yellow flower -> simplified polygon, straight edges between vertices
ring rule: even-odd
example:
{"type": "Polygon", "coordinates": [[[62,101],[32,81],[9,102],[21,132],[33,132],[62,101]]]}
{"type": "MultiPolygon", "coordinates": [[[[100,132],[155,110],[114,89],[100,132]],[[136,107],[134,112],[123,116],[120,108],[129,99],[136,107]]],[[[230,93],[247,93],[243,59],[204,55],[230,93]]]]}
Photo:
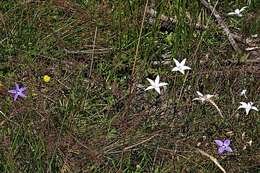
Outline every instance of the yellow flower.
{"type": "Polygon", "coordinates": [[[49,82],[51,78],[50,76],[46,75],[43,76],[43,81],[45,82],[49,82]]]}

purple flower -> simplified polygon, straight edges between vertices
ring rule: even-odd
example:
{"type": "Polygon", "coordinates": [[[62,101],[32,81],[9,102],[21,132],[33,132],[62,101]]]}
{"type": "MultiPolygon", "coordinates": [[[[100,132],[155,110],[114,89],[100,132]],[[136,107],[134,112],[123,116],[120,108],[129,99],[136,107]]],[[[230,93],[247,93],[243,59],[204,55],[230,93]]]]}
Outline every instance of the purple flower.
{"type": "Polygon", "coordinates": [[[232,150],[230,146],[229,148],[230,142],[231,141],[227,139],[223,141],[219,140],[215,140],[215,142],[218,146],[218,154],[221,154],[226,151],[228,152],[232,152],[232,150]]]}
{"type": "Polygon", "coordinates": [[[14,85],[16,86],[15,89],[7,91],[10,93],[14,95],[14,101],[16,101],[18,97],[19,96],[24,98],[25,97],[27,96],[23,93],[26,89],[26,87],[21,87],[21,89],[17,83],[14,85]]]}

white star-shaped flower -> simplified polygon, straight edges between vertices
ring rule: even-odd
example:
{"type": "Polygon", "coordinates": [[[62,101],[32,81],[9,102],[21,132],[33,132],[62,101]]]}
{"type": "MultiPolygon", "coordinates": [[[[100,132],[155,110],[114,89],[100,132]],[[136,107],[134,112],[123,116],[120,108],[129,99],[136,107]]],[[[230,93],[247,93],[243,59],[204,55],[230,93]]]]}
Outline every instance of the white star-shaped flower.
{"type": "Polygon", "coordinates": [[[257,111],[258,111],[257,107],[253,106],[254,103],[252,102],[244,103],[246,102],[240,102],[241,105],[237,108],[240,109],[245,109],[246,113],[246,115],[248,115],[251,109],[257,111]]]}
{"type": "Polygon", "coordinates": [[[152,80],[148,78],[146,79],[150,82],[151,86],[147,87],[145,90],[155,89],[160,95],[160,87],[168,85],[169,84],[162,82],[164,83],[160,83],[160,78],[158,74],[154,82],[153,80],[152,80]]]}
{"type": "Polygon", "coordinates": [[[214,95],[210,95],[210,94],[203,95],[201,92],[197,91],[197,93],[199,97],[198,98],[194,98],[193,101],[196,100],[202,101],[202,103],[206,101],[209,101],[213,96],[214,98],[214,95]]]}
{"type": "Polygon", "coordinates": [[[240,96],[245,96],[243,97],[247,98],[246,94],[247,90],[245,89],[241,91],[240,96]]]}
{"type": "Polygon", "coordinates": [[[233,12],[228,13],[228,15],[235,15],[239,17],[242,17],[241,11],[242,12],[248,7],[246,6],[240,9],[235,9],[235,11],[233,12]]]}
{"type": "Polygon", "coordinates": [[[224,117],[221,110],[220,109],[217,105],[211,98],[215,96],[216,95],[211,95],[209,94],[203,95],[201,92],[197,91],[198,96],[199,96],[198,98],[194,98],[193,101],[196,100],[198,100],[202,102],[203,104],[205,101],[213,105],[217,110],[219,114],[223,119],[224,117]]]}
{"type": "Polygon", "coordinates": [[[181,64],[178,60],[174,59],[173,59],[176,65],[177,66],[173,68],[172,71],[178,71],[182,73],[183,75],[185,70],[190,70],[191,68],[187,66],[185,66],[186,59],[183,59],[181,62],[181,64]]]}

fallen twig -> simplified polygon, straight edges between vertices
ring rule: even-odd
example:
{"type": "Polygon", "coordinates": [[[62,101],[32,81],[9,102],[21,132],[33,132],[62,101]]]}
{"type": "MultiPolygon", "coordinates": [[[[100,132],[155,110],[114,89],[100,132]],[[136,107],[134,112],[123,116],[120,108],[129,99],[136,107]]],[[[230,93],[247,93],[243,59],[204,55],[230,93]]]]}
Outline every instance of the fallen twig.
{"type": "Polygon", "coordinates": [[[144,140],[140,142],[130,146],[124,148],[123,151],[127,151],[138,146],[147,142],[153,139],[155,137],[160,135],[158,134],[156,134],[152,136],[147,139],[144,140]]]}
{"type": "Polygon", "coordinates": [[[154,138],[160,135],[158,134],[156,134],[152,136],[137,143],[130,146],[126,147],[121,150],[116,151],[112,151],[108,150],[103,153],[110,154],[116,154],[124,152],[136,150],[135,148],[138,146],[150,141],[154,138]]]}
{"type": "MultiPolygon", "coordinates": [[[[75,51],[73,50],[69,50],[65,48],[63,50],[66,52],[64,53],[71,54],[93,54],[94,50],[93,52],[93,49],[89,50],[79,50],[75,51]]],[[[114,49],[112,48],[102,48],[98,49],[95,49],[95,54],[103,54],[108,53],[112,50],[114,49]]]]}
{"type": "MultiPolygon", "coordinates": [[[[10,120],[12,119],[8,117],[1,111],[0,110],[0,114],[2,114],[5,119],[10,122],[18,126],[20,126],[18,123],[12,120],[10,120]]],[[[1,122],[0,125],[1,127],[6,121],[5,120],[1,122]]]]}
{"type": "Polygon", "coordinates": [[[91,56],[91,61],[89,75],[89,79],[91,76],[92,71],[94,60],[95,46],[96,42],[97,32],[97,28],[96,26],[95,31],[93,43],[92,53],[91,56]]]}
{"type": "Polygon", "coordinates": [[[203,151],[199,149],[197,149],[198,152],[207,157],[214,162],[216,166],[218,166],[223,173],[226,173],[225,169],[220,165],[217,159],[203,151]]]}

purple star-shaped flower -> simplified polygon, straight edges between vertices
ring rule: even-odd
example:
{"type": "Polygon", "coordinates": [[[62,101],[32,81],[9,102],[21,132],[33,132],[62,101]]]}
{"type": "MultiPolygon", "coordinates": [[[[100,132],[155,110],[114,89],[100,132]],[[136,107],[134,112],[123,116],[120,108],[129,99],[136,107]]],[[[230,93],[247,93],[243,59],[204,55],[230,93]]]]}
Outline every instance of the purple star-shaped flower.
{"type": "Polygon", "coordinates": [[[225,151],[230,152],[232,152],[233,151],[230,146],[229,146],[231,141],[228,139],[227,139],[223,141],[219,140],[215,140],[215,142],[218,146],[218,154],[221,154],[225,152],[225,151]]]}
{"type": "Polygon", "coordinates": [[[7,91],[10,93],[14,95],[14,101],[16,101],[18,97],[19,96],[24,98],[25,97],[27,96],[23,93],[26,89],[26,87],[22,87],[20,88],[18,84],[15,84],[16,88],[15,86],[15,89],[7,91]]]}

